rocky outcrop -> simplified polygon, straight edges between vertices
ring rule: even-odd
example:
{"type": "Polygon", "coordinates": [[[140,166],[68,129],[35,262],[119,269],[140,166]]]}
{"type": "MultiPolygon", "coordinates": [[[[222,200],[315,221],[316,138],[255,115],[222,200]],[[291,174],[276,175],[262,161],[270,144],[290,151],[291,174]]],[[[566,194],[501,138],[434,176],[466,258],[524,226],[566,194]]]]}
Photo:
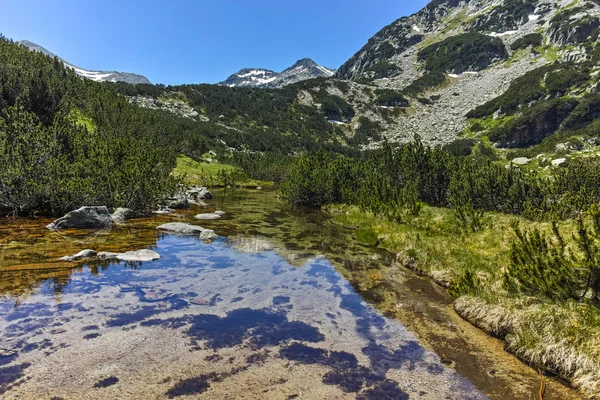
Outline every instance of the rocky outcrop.
{"type": "Polygon", "coordinates": [[[188,200],[187,194],[182,192],[173,197],[168,199],[167,202],[166,206],[171,209],[185,209],[189,208],[190,204],[188,200]]]}
{"type": "Polygon", "coordinates": [[[166,111],[184,118],[195,119],[203,121],[208,121],[208,117],[201,115],[185,102],[175,100],[169,101],[164,101],[148,97],[140,96],[129,96],[127,98],[129,102],[143,108],[166,111]]]}
{"type": "Polygon", "coordinates": [[[47,228],[51,230],[66,229],[97,229],[108,228],[113,225],[113,220],[106,206],[85,206],[68,213],[47,226],[47,228]]]}

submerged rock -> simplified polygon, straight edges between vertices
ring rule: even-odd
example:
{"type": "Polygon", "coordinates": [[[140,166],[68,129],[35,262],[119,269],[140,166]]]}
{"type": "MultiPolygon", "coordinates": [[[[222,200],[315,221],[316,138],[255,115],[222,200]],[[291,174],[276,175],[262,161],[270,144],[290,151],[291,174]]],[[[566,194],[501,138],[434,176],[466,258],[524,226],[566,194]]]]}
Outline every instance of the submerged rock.
{"type": "Polygon", "coordinates": [[[74,261],[96,257],[97,255],[96,251],[90,249],[86,249],[81,251],[74,255],[70,256],[61,257],[59,260],[64,261],[74,261]]]}
{"type": "Polygon", "coordinates": [[[152,212],[153,214],[162,215],[167,215],[173,213],[175,210],[168,207],[161,207],[157,210],[152,212]]]}
{"type": "Polygon", "coordinates": [[[68,213],[64,216],[56,220],[47,226],[48,229],[53,230],[74,228],[77,229],[90,229],[107,228],[113,226],[113,220],[106,206],[85,206],[68,213]]]}
{"type": "Polygon", "coordinates": [[[221,215],[216,213],[203,213],[196,215],[195,218],[201,220],[213,220],[221,218],[221,215]]]}
{"type": "Polygon", "coordinates": [[[215,211],[214,214],[221,216],[225,215],[226,213],[223,211],[217,210],[219,211],[215,211]]]}
{"type": "Polygon", "coordinates": [[[161,225],[156,228],[158,230],[167,232],[175,234],[186,235],[199,235],[200,240],[210,240],[218,238],[218,236],[213,230],[204,228],[200,226],[184,223],[174,222],[172,223],[168,223],[161,225]]]}

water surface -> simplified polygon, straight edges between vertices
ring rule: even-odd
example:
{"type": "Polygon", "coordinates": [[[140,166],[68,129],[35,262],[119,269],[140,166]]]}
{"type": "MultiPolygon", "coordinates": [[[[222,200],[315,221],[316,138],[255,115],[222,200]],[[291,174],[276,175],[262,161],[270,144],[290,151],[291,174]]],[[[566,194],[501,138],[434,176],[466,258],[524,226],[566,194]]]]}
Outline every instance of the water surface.
{"type": "MultiPolygon", "coordinates": [[[[443,399],[527,398],[536,392],[536,374],[494,347],[495,342],[452,317],[448,297],[427,282],[394,264],[391,254],[356,244],[351,231],[329,224],[321,213],[294,215],[284,212],[273,193],[237,192],[218,194],[207,210],[222,209],[228,213],[218,221],[193,221],[193,214],[206,211],[197,208],[172,215],[131,221],[127,225],[103,232],[64,232],[59,234],[42,230],[46,221],[11,221],[0,228],[0,376],[1,397],[39,399],[174,398],[339,399],[443,399]],[[119,251],[151,248],[160,254],[162,259],[148,263],[90,262],[80,264],[56,262],[58,257],[75,253],[87,247],[99,251],[119,251]],[[197,239],[158,233],[154,227],[166,221],[188,221],[214,229],[222,238],[208,244],[197,239]]],[[[546,398],[571,398],[574,394],[554,382],[546,398]]]]}

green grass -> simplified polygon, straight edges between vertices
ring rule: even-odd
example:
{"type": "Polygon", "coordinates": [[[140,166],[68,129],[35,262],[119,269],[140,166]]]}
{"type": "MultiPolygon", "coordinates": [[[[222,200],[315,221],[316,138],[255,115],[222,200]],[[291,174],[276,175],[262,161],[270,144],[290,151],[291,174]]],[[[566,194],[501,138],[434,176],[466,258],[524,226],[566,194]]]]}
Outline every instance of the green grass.
{"type": "MultiPolygon", "coordinates": [[[[357,241],[367,232],[370,238],[378,238],[380,246],[397,254],[397,260],[403,265],[414,269],[430,277],[443,286],[453,288],[453,283],[471,274],[475,276],[478,287],[470,293],[460,293],[455,302],[455,308],[460,315],[482,329],[505,340],[508,349],[533,365],[562,376],[591,398],[597,399],[600,389],[600,311],[590,304],[569,302],[557,303],[546,300],[512,294],[502,288],[503,274],[510,261],[510,246],[515,237],[511,224],[516,218],[523,229],[537,228],[550,235],[552,224],[533,222],[525,219],[498,213],[486,213],[484,217],[484,229],[478,232],[466,232],[459,229],[452,210],[425,206],[418,217],[406,218],[401,224],[359,210],[356,206],[332,205],[325,208],[333,217],[334,223],[355,228],[357,241]]],[[[577,228],[574,221],[563,221],[558,224],[567,243],[577,228]]]]}
{"type": "Polygon", "coordinates": [[[75,119],[76,123],[85,127],[88,131],[89,132],[95,132],[97,128],[97,127],[96,123],[92,120],[92,118],[86,116],[78,109],[73,109],[71,112],[71,116],[75,119]]]}
{"type": "Polygon", "coordinates": [[[173,171],[173,175],[183,178],[185,184],[189,186],[224,187],[231,186],[249,188],[254,188],[259,186],[266,189],[275,187],[273,182],[269,182],[251,179],[240,169],[230,165],[217,163],[201,162],[180,154],[177,159],[177,163],[176,167],[173,171]]]}

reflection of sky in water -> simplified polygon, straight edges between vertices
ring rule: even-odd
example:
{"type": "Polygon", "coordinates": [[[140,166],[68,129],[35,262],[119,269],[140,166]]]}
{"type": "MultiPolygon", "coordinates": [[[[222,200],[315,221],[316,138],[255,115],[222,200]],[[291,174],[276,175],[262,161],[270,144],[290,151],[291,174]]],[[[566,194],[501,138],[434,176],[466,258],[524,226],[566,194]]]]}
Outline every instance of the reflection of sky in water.
{"type": "MultiPolygon", "coordinates": [[[[7,296],[0,301],[0,352],[0,393],[7,395],[37,391],[45,385],[43,375],[36,375],[45,365],[60,365],[65,349],[80,346],[102,353],[109,360],[119,346],[108,345],[108,337],[117,336],[123,341],[143,334],[158,347],[163,345],[157,332],[186,337],[186,347],[172,352],[210,351],[215,353],[215,364],[225,352],[235,349],[252,353],[244,364],[225,373],[206,370],[167,382],[161,395],[172,396],[202,393],[261,363],[276,359],[303,365],[324,367],[325,371],[319,384],[332,386],[360,398],[380,398],[403,399],[409,395],[424,398],[484,398],[470,384],[443,366],[435,355],[423,349],[412,334],[396,321],[387,319],[367,304],[325,258],[313,258],[300,268],[292,266],[262,243],[219,240],[211,244],[202,243],[195,238],[166,235],[158,242],[156,251],[163,257],[159,260],[141,265],[113,264],[89,265],[63,285],[47,280],[30,296],[19,304],[7,296]]],[[[112,369],[111,376],[85,383],[100,395],[102,388],[127,384],[127,371],[112,369]]],[[[167,372],[173,361],[156,357],[153,361],[167,372]]],[[[77,360],[86,369],[94,370],[103,367],[93,361],[77,360]]],[[[53,379],[59,382],[69,382],[68,377],[60,377],[61,371],[55,371],[53,379]]]]}

